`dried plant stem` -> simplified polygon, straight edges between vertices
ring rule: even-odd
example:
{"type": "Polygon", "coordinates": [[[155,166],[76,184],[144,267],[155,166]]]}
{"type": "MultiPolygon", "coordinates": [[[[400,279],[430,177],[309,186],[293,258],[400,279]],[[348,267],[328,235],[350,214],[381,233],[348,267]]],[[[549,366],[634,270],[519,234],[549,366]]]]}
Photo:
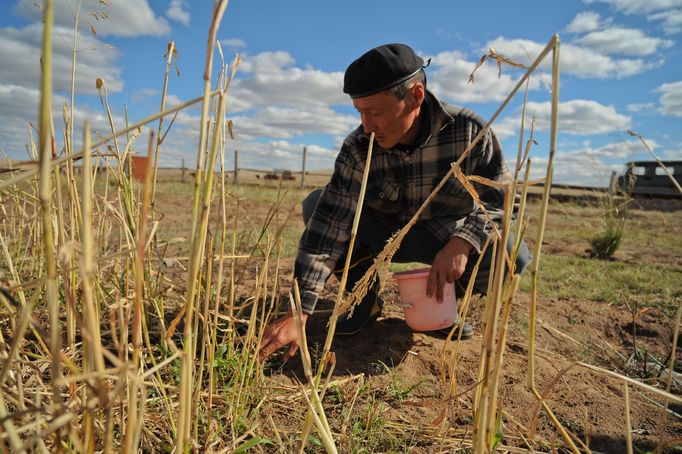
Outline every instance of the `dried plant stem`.
{"type": "MultiPolygon", "coordinates": [[[[81,228],[82,242],[81,259],[83,320],[84,324],[83,335],[83,359],[85,372],[101,372],[105,370],[104,360],[101,350],[101,340],[99,326],[99,315],[94,302],[95,257],[95,245],[92,228],[93,224],[92,210],[93,200],[93,190],[91,182],[92,174],[92,163],[90,143],[90,124],[86,121],[84,128],[84,152],[82,188],[82,221],[81,228]]],[[[87,450],[92,452],[95,448],[94,415],[88,411],[85,415],[85,438],[84,442],[87,450]]],[[[86,385],[83,392],[83,401],[88,402],[88,388],[86,385]]],[[[107,389],[105,383],[99,383],[103,386],[107,389]]]]}
{"type": "Polygon", "coordinates": [[[535,336],[537,312],[537,282],[539,267],[539,261],[547,214],[553,173],[553,162],[556,149],[558,126],[559,82],[559,38],[556,34],[553,39],[552,84],[551,115],[551,122],[549,156],[545,182],[538,223],[538,229],[531,267],[531,298],[529,318],[529,350],[528,383],[529,387],[545,410],[569,447],[574,453],[580,452],[570,437],[559,422],[536,388],[535,381],[535,364],[534,360],[535,350],[535,336]]]}
{"type": "MultiPolygon", "coordinates": [[[[200,265],[203,261],[212,193],[214,172],[210,170],[206,175],[202,190],[200,218],[194,218],[197,225],[192,228],[196,232],[192,239],[192,244],[187,283],[188,287],[185,302],[185,321],[183,347],[183,362],[180,392],[181,397],[179,422],[176,448],[177,452],[184,452],[186,444],[189,440],[192,410],[192,397],[194,358],[192,331],[194,312],[194,307],[198,285],[197,281],[200,265]]],[[[213,169],[217,154],[219,130],[214,133],[208,164],[208,169],[213,169]]],[[[225,114],[226,92],[221,92],[218,105],[217,119],[223,119],[225,114]]],[[[199,199],[199,188],[195,188],[195,197],[199,199]]],[[[195,178],[200,179],[199,171],[195,178]]]]}
{"type": "MultiPolygon", "coordinates": [[[[356,238],[363,207],[366,189],[371,163],[374,140],[374,132],[372,132],[369,139],[369,143],[365,165],[359,194],[350,235],[350,239],[346,253],[346,259],[343,270],[335,305],[329,321],[329,326],[323,349],[323,355],[323,360],[330,350],[336,326],[336,322],[340,313],[340,309],[348,277],[348,273],[350,266],[356,238]]],[[[321,375],[321,368],[317,372],[318,380],[321,375]]]]}
{"type": "MultiPolygon", "coordinates": [[[[327,452],[335,454],[337,450],[333,440],[333,435],[325,414],[318,391],[319,383],[319,379],[313,376],[311,356],[308,349],[305,331],[301,318],[302,311],[298,286],[296,282],[294,284],[294,298],[290,296],[293,316],[296,322],[298,334],[298,339],[305,375],[308,381],[310,393],[310,399],[302,386],[302,394],[308,404],[308,411],[314,422],[323,441],[324,446],[327,452]]],[[[321,366],[318,370],[318,377],[320,374],[321,366]]],[[[304,445],[303,439],[300,445],[304,445]]]]}
{"type": "MultiPolygon", "coordinates": [[[[150,138],[145,174],[143,201],[139,214],[134,266],[135,294],[133,309],[133,337],[132,341],[133,351],[133,373],[138,374],[140,369],[143,319],[143,307],[145,296],[145,281],[144,262],[145,250],[147,242],[147,221],[151,198],[152,158],[154,135],[152,131],[150,138]]],[[[139,399],[144,396],[143,389],[138,380],[129,380],[128,399],[128,417],[126,426],[124,446],[127,452],[136,452],[139,444],[139,432],[143,424],[143,412],[139,405],[144,405],[145,399],[139,399]]]]}
{"type": "Polygon", "coordinates": [[[531,293],[529,315],[529,322],[528,387],[539,397],[535,384],[535,361],[534,357],[536,330],[537,308],[537,283],[542,242],[544,234],[553,174],[553,162],[555,153],[558,130],[559,70],[559,37],[555,35],[555,43],[553,55],[551,124],[549,156],[539,218],[537,234],[530,271],[531,275],[531,293]]]}
{"type": "MultiPolygon", "coordinates": [[[[458,330],[458,336],[451,352],[447,366],[447,377],[446,372],[445,356],[448,348],[451,344],[452,337],[457,325],[454,324],[444,343],[440,356],[441,378],[444,384],[449,375],[450,380],[449,384],[446,388],[444,399],[456,403],[454,397],[457,396],[457,379],[456,374],[457,360],[462,333],[462,330],[458,330]]],[[[493,235],[489,235],[482,248],[476,263],[473,268],[467,287],[458,312],[461,323],[465,323],[473,292],[473,288],[480,266],[482,259],[490,246],[493,235]]],[[[445,421],[445,405],[438,419],[445,421]]]]}
{"type": "Polygon", "coordinates": [[[526,87],[524,93],[524,99],[522,104],[521,121],[519,133],[519,140],[517,156],[513,179],[514,182],[518,181],[518,177],[520,170],[523,165],[522,156],[523,143],[523,139],[525,131],[525,121],[530,78],[527,80],[526,87]]]}
{"type": "MultiPolygon", "coordinates": [[[[360,190],[358,198],[349,240],[345,263],[340,282],[335,304],[328,323],[328,328],[320,364],[316,372],[315,381],[316,386],[319,386],[321,376],[326,365],[326,361],[332,345],[337,320],[342,311],[343,296],[345,292],[350,265],[356,237],[363,206],[366,189],[371,163],[374,140],[374,132],[372,132],[369,139],[369,143],[360,190]]],[[[303,452],[307,441],[308,435],[312,426],[312,420],[313,414],[309,409],[302,432],[299,448],[299,452],[303,452]]]]}
{"type": "MultiPolygon", "coordinates": [[[[163,126],[164,117],[162,115],[159,119],[157,131],[157,138],[154,149],[153,158],[153,172],[152,183],[151,200],[152,214],[154,213],[153,209],[155,205],[156,188],[158,173],[158,161],[159,149],[164,139],[163,126]]],[[[172,59],[176,52],[175,43],[173,40],[168,44],[166,66],[164,75],[163,86],[161,96],[161,101],[159,111],[164,111],[165,107],[167,93],[169,76],[171,67],[172,59]]]]}
{"type": "MultiPolygon", "coordinates": [[[[203,164],[202,155],[206,146],[207,138],[208,117],[209,107],[211,80],[211,72],[213,65],[213,53],[214,45],[219,25],[226,8],[228,4],[228,0],[222,0],[214,3],[212,20],[210,26],[208,35],[205,64],[203,77],[204,83],[202,108],[200,120],[199,142],[198,146],[196,163],[195,194],[199,191],[199,186],[203,180],[203,176],[202,172],[213,172],[212,167],[204,168],[203,164]]],[[[196,219],[199,211],[199,199],[195,197],[193,209],[193,219],[196,219]]],[[[191,237],[195,238],[195,231],[196,223],[193,223],[191,237]]]]}
{"type": "Polygon", "coordinates": [[[480,399],[476,408],[477,417],[474,431],[475,449],[477,453],[487,452],[491,450],[495,431],[495,426],[497,419],[497,386],[501,369],[497,363],[496,358],[500,358],[505,347],[501,339],[496,339],[500,309],[502,302],[502,287],[504,276],[506,245],[510,230],[513,195],[511,184],[505,189],[504,212],[504,218],[502,222],[502,236],[498,243],[495,258],[492,288],[492,292],[488,294],[485,329],[482,345],[481,361],[483,362],[483,372],[480,387],[480,399]]]}
{"type": "MultiPolygon", "coordinates": [[[[676,354],[676,349],[678,344],[679,336],[680,324],[682,321],[682,302],[679,303],[676,315],[672,343],[672,349],[668,366],[668,375],[666,383],[666,392],[670,394],[673,379],[676,354]]],[[[669,399],[666,397],[664,401],[661,418],[662,419],[660,427],[665,428],[667,425],[667,417],[668,413],[669,399]]],[[[657,446],[657,454],[661,453],[664,446],[664,432],[662,429],[661,434],[661,438],[657,446]]]]}
{"type": "MultiPolygon", "coordinates": [[[[59,304],[57,288],[57,273],[55,251],[55,245],[53,237],[51,201],[51,131],[50,127],[52,115],[51,107],[52,97],[52,38],[51,34],[54,18],[53,1],[46,0],[44,4],[44,29],[43,34],[41,82],[39,160],[40,167],[39,186],[39,196],[42,219],[43,246],[46,270],[45,289],[50,325],[50,346],[53,396],[54,402],[59,408],[63,401],[61,397],[60,382],[62,373],[60,360],[61,340],[61,333],[59,315],[59,304]]],[[[55,433],[55,444],[59,443],[60,437],[55,433]]],[[[61,414],[61,410],[57,410],[56,414],[61,414]]]]}
{"type": "Polygon", "coordinates": [[[77,43],[78,45],[78,29],[80,12],[82,1],[79,0],[76,8],[76,12],[74,18],[74,28],[72,50],[71,80],[71,88],[70,92],[71,96],[70,101],[70,117],[71,121],[67,126],[67,133],[70,143],[73,144],[73,124],[75,101],[75,90],[76,68],[76,59],[78,51],[77,43]]]}
{"type": "MultiPolygon", "coordinates": [[[[626,433],[626,442],[627,454],[633,454],[632,433],[632,429],[630,415],[630,406],[629,385],[626,383],[623,384],[624,389],[625,411],[626,433]]],[[[665,425],[662,426],[665,427],[665,425]]]]}

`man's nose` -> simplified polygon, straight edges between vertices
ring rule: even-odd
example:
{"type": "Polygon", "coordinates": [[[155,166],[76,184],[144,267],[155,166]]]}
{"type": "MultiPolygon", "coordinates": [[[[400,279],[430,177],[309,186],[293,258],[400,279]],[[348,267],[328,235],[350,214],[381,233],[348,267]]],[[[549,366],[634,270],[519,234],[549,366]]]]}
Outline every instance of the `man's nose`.
{"type": "Polygon", "coordinates": [[[363,127],[365,134],[370,134],[373,130],[374,132],[374,126],[372,122],[370,121],[369,116],[365,114],[361,114],[361,119],[363,127]]]}

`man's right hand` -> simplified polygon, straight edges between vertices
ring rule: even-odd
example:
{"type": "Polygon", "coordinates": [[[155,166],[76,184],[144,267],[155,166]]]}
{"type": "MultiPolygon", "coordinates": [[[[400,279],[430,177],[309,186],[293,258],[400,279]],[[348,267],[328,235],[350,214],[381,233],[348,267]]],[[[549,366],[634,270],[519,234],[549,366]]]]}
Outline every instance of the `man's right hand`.
{"type": "MultiPolygon", "coordinates": [[[[288,344],[289,348],[283,358],[285,361],[294,356],[298,350],[299,346],[298,339],[298,332],[295,318],[290,313],[285,316],[276,320],[266,327],[263,337],[260,344],[259,356],[259,360],[263,361],[275,352],[288,344]]],[[[309,314],[301,313],[301,319],[304,329],[309,314]]]]}

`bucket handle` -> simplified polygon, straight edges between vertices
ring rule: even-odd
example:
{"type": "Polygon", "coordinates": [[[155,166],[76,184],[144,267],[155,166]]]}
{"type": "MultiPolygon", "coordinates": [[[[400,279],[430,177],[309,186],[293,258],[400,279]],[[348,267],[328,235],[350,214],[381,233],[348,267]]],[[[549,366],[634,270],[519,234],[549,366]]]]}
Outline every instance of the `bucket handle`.
{"type": "Polygon", "coordinates": [[[413,306],[413,304],[409,303],[404,303],[395,301],[394,304],[399,307],[404,309],[407,308],[412,308],[413,306]]]}

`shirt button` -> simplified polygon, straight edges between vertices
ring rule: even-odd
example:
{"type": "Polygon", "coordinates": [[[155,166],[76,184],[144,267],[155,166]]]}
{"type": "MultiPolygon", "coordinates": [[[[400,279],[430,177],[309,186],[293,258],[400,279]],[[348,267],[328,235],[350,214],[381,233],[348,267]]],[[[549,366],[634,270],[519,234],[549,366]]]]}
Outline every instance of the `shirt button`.
{"type": "Polygon", "coordinates": [[[380,192],[378,195],[379,198],[383,199],[385,197],[385,193],[384,192],[380,192]]]}
{"type": "Polygon", "coordinates": [[[409,188],[413,189],[416,186],[414,182],[410,182],[412,183],[409,183],[409,188]]]}

